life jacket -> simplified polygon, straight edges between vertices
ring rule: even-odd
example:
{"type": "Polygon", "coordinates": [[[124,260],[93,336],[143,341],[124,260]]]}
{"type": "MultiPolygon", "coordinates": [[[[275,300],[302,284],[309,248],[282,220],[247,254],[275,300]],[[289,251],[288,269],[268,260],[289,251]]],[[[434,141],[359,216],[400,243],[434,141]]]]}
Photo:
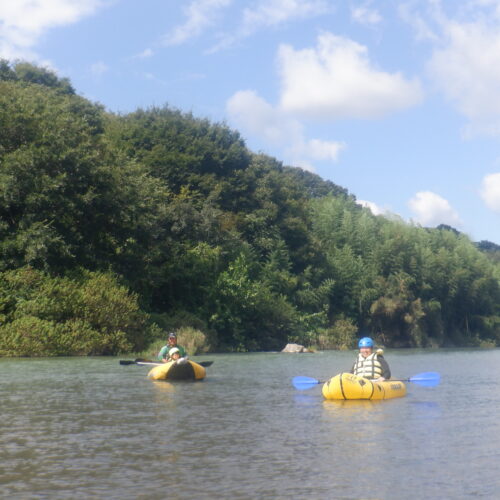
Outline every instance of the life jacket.
{"type": "Polygon", "coordinates": [[[365,358],[359,353],[353,367],[353,372],[355,375],[370,379],[375,379],[381,377],[383,372],[382,365],[378,359],[379,355],[375,352],[365,358]]]}

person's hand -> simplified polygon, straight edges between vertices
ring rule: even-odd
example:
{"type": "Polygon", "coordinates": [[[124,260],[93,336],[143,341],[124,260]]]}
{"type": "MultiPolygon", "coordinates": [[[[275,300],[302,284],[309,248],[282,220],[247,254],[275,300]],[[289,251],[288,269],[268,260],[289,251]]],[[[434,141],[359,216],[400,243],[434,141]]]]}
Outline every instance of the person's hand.
{"type": "Polygon", "coordinates": [[[379,382],[387,380],[383,377],[378,377],[380,378],[375,379],[375,381],[379,382]]]}

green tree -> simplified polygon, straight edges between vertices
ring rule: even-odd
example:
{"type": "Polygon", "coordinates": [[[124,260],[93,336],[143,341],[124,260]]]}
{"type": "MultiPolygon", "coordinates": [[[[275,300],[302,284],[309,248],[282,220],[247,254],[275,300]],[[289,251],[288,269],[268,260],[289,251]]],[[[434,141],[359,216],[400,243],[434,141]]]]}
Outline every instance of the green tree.
{"type": "Polygon", "coordinates": [[[132,294],[110,274],[84,272],[73,277],[53,277],[29,267],[5,272],[0,275],[0,302],[2,321],[0,328],[0,355],[19,356],[35,356],[113,354],[144,348],[146,342],[150,341],[146,315],[140,310],[136,294],[132,294]]]}

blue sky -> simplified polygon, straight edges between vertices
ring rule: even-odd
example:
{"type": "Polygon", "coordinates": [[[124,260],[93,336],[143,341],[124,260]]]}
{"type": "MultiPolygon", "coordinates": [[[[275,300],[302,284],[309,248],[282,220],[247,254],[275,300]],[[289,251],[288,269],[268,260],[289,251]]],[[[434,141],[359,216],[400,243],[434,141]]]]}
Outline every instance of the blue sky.
{"type": "Polygon", "coordinates": [[[25,60],[49,67],[70,80],[78,93],[114,112],[129,112],[142,107],[167,105],[215,122],[223,122],[240,132],[251,151],[268,153],[285,164],[305,168],[345,188],[377,214],[397,214],[406,221],[431,227],[444,223],[459,229],[476,241],[487,240],[500,243],[500,0],[117,0],[1,0],[0,5],[0,58],[25,60]]]}

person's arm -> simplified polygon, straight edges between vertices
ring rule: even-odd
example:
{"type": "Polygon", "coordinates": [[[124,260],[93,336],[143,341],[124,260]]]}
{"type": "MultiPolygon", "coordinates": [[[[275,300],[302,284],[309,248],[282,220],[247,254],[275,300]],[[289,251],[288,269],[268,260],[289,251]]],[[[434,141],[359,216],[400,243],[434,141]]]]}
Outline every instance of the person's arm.
{"type": "Polygon", "coordinates": [[[158,354],[158,360],[162,361],[166,361],[166,360],[168,353],[168,346],[163,346],[165,347],[162,347],[158,354]]]}
{"type": "Polygon", "coordinates": [[[385,379],[390,379],[391,376],[391,372],[388,364],[385,359],[381,356],[378,356],[378,359],[381,365],[382,369],[382,378],[385,379]]]}

